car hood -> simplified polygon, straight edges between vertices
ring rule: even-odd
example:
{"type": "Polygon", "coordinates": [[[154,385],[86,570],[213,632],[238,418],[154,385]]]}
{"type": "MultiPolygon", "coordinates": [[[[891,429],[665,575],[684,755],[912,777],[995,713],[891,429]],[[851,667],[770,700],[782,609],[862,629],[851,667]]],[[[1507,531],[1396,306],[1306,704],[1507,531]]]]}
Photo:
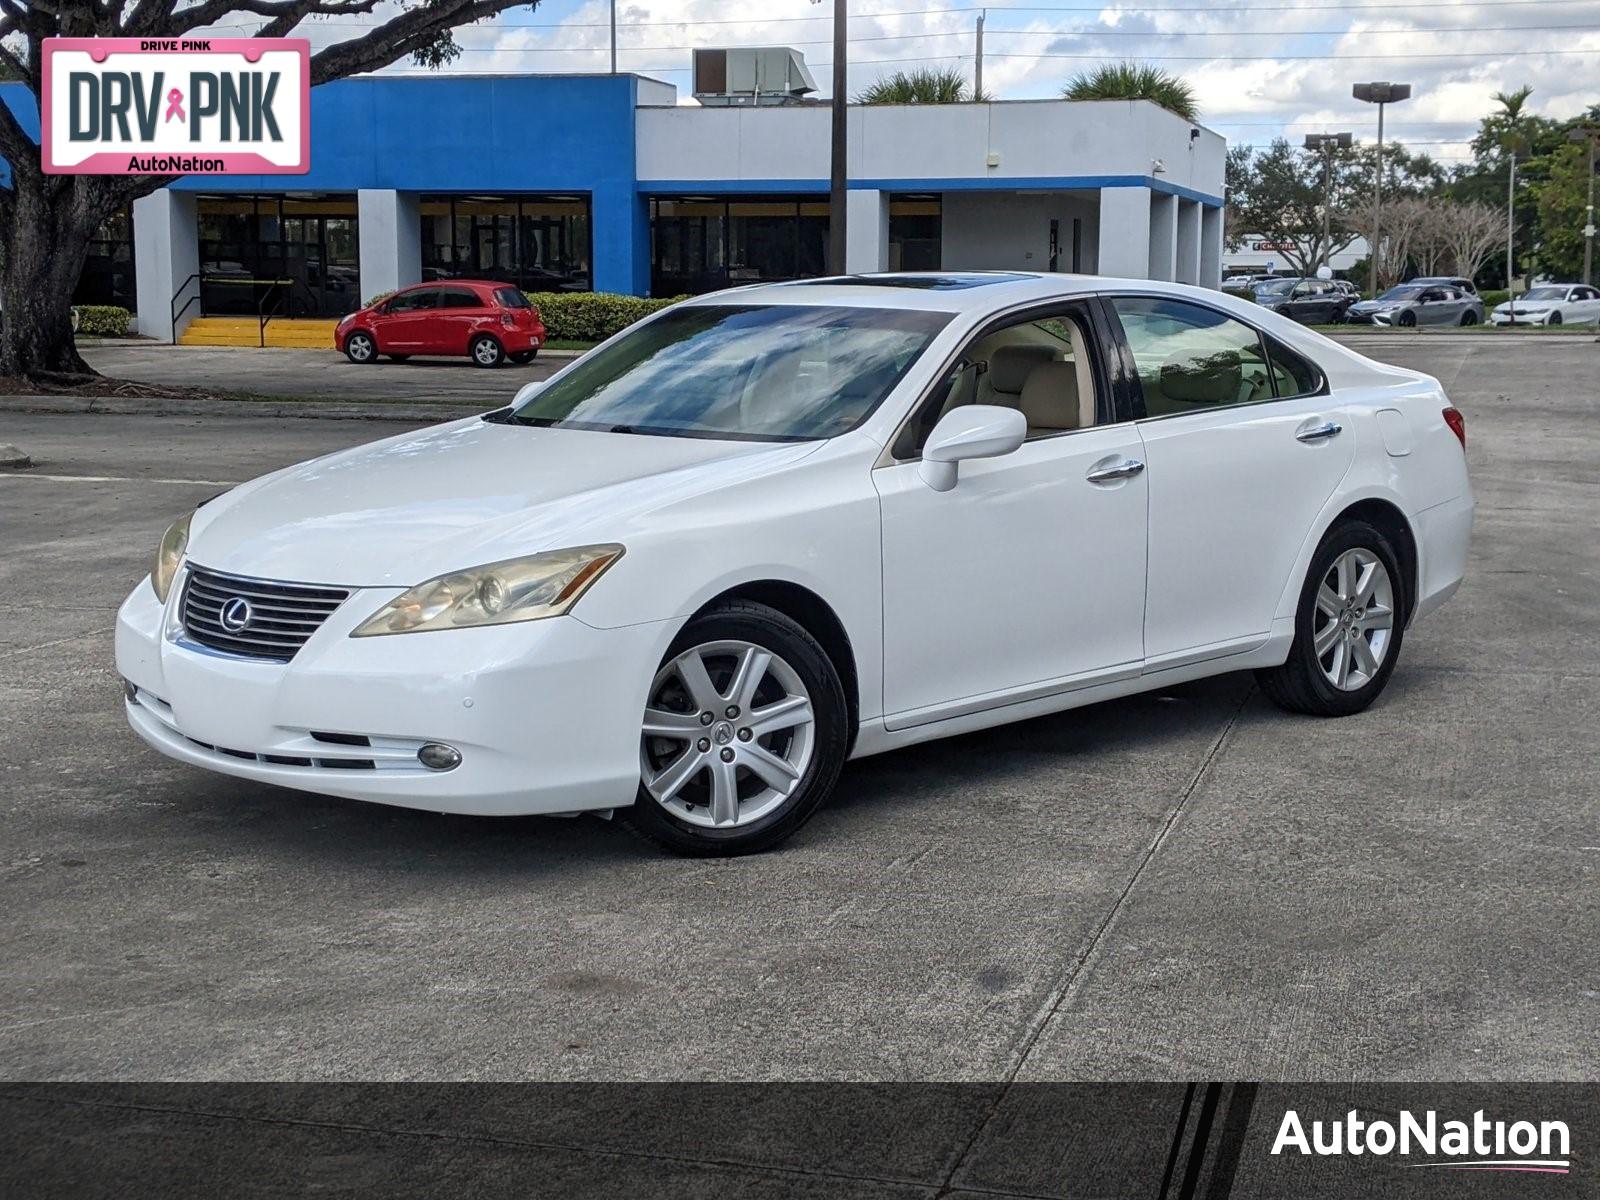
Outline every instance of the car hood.
{"type": "Polygon", "coordinates": [[[473,417],[315,459],[252,481],[201,507],[193,519],[188,554],[194,562],[215,570],[259,578],[353,586],[408,586],[450,571],[565,546],[624,540],[636,521],[658,508],[785,465],[813,452],[821,443],[773,443],[607,433],[505,425],[473,417]]]}
{"type": "Polygon", "coordinates": [[[1495,312],[1514,312],[1518,314],[1542,314],[1547,313],[1557,305],[1553,302],[1517,302],[1513,303],[1503,303],[1497,306],[1495,312]]]}

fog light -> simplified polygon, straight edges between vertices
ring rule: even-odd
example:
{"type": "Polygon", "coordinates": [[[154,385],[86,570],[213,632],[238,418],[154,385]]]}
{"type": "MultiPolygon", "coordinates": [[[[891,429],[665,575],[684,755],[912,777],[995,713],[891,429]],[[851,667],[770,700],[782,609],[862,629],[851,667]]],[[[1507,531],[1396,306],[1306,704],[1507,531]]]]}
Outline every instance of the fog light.
{"type": "Polygon", "coordinates": [[[131,703],[138,703],[138,690],[132,682],[126,679],[122,679],[122,684],[126,700],[131,703]]]}
{"type": "Polygon", "coordinates": [[[450,770],[459,765],[462,757],[459,751],[445,744],[431,742],[422,746],[418,753],[418,759],[425,766],[431,769],[443,771],[450,770]]]}

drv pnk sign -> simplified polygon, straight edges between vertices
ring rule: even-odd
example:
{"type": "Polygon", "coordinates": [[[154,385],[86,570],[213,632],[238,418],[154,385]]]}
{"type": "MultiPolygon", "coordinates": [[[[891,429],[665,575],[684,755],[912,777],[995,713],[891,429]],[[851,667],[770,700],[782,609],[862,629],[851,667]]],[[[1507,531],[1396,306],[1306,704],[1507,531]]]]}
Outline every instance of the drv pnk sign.
{"type": "Polygon", "coordinates": [[[42,164],[48,174],[305,174],[310,168],[309,42],[305,39],[269,38],[219,39],[51,38],[43,43],[42,112],[42,164]]]}

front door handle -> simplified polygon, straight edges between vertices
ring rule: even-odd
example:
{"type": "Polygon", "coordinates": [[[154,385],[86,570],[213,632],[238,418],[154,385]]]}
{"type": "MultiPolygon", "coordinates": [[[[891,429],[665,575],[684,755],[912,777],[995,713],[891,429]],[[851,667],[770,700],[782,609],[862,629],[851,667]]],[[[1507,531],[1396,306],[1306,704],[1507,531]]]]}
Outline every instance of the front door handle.
{"type": "Polygon", "coordinates": [[[1086,478],[1091,483],[1109,483],[1134,477],[1144,471],[1145,465],[1141,460],[1125,458],[1102,466],[1098,465],[1087,473],[1086,478]]]}
{"type": "Polygon", "coordinates": [[[1297,440],[1303,443],[1312,443],[1333,438],[1342,432],[1342,426],[1335,421],[1328,421],[1321,424],[1303,429],[1296,433],[1297,440]]]}

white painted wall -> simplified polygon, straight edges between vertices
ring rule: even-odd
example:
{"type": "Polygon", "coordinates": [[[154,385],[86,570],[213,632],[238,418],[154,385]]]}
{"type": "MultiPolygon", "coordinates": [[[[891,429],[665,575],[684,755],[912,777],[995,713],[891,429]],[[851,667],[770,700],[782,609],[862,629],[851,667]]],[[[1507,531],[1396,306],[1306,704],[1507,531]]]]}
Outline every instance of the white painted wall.
{"type": "Polygon", "coordinates": [[[888,266],[888,194],[880,191],[856,189],[847,193],[846,270],[852,273],[885,271],[888,266]]]}
{"type": "Polygon", "coordinates": [[[420,242],[421,231],[420,202],[417,194],[377,189],[362,189],[357,192],[360,279],[362,300],[421,281],[420,242]]]}
{"type": "Polygon", "coordinates": [[[1150,264],[1152,209],[1152,192],[1146,187],[1103,188],[1100,194],[1098,273],[1115,277],[1146,278],[1150,264]]]}
{"type": "MultiPolygon", "coordinates": [[[[137,333],[160,340],[172,341],[175,333],[171,317],[174,294],[183,286],[185,294],[177,300],[180,308],[188,297],[198,295],[198,281],[185,282],[199,270],[197,204],[193,194],[162,189],[134,200],[133,209],[136,273],[137,333]]],[[[178,320],[178,333],[200,312],[198,300],[178,320]]]]}
{"type": "Polygon", "coordinates": [[[1047,270],[1049,261],[1049,226],[1052,218],[1060,220],[1060,271],[1072,271],[1072,220],[1081,220],[1081,267],[1084,273],[1096,272],[1098,259],[1098,207],[1096,193],[1062,192],[1038,194],[980,191],[949,191],[943,197],[941,265],[948,270],[1047,270]]]}
{"type": "MultiPolygon", "coordinates": [[[[995,103],[927,106],[850,106],[848,169],[855,180],[1010,179],[1111,176],[1151,177],[1155,160],[1162,161],[1161,180],[1220,198],[1223,190],[1225,139],[1145,101],[1008,101],[995,103]]],[[[640,180],[820,180],[829,173],[830,115],[827,106],[707,108],[687,105],[669,108],[641,107],[636,115],[638,170],[640,180]]]]}
{"type": "Polygon", "coordinates": [[[1150,203],[1150,219],[1149,250],[1147,278],[1169,281],[1174,281],[1177,241],[1178,198],[1169,194],[1152,193],[1150,203]]]}
{"type": "Polygon", "coordinates": [[[1192,285],[1199,284],[1201,277],[1202,206],[1198,203],[1185,200],[1179,202],[1177,215],[1175,281],[1192,285]]]}

